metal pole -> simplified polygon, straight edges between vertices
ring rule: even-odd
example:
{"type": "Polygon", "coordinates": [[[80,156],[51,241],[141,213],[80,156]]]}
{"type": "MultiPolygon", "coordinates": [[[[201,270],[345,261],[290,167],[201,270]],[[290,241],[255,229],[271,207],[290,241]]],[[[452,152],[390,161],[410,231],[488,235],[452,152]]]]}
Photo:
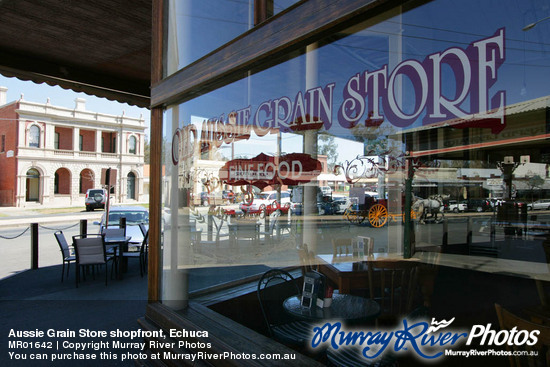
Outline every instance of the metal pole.
{"type": "Polygon", "coordinates": [[[38,223],[31,223],[30,225],[31,237],[31,269],[35,270],[39,267],[38,263],[39,255],[38,244],[39,246],[38,237],[39,239],[38,232],[38,223]]]}
{"type": "Polygon", "coordinates": [[[209,211],[207,217],[207,240],[209,241],[213,241],[213,217],[209,207],[209,211]]]}
{"type": "MultiPolygon", "coordinates": [[[[412,257],[412,247],[411,245],[412,233],[411,233],[414,229],[411,228],[411,219],[412,197],[412,177],[410,177],[405,180],[405,203],[404,207],[405,223],[404,231],[403,256],[406,259],[412,257]]],[[[412,167],[409,167],[409,176],[411,176],[412,167]]]]}
{"type": "Polygon", "coordinates": [[[467,223],[467,243],[469,247],[472,243],[472,233],[473,221],[471,217],[469,217],[467,223]]]}
{"type": "Polygon", "coordinates": [[[443,225],[443,237],[442,246],[445,247],[448,245],[448,219],[446,218],[444,218],[443,225]]]}
{"type": "Polygon", "coordinates": [[[270,240],[271,242],[270,223],[270,217],[267,213],[267,207],[266,210],[264,214],[264,221],[265,237],[265,241],[267,244],[270,240]]]}
{"type": "Polygon", "coordinates": [[[414,245],[413,241],[415,241],[414,233],[414,229],[413,222],[411,217],[412,203],[412,184],[414,176],[414,168],[413,163],[411,159],[407,159],[407,177],[405,180],[405,191],[404,216],[405,222],[403,238],[403,257],[406,259],[412,257],[414,250],[414,245]]]}
{"type": "Polygon", "coordinates": [[[81,219],[80,222],[80,235],[85,236],[87,235],[87,219],[81,219]]]}

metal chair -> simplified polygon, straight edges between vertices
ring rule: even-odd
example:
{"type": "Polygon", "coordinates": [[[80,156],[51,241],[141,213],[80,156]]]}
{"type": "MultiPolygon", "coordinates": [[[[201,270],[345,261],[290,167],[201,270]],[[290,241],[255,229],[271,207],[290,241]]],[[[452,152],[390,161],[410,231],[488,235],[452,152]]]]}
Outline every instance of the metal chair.
{"type": "Polygon", "coordinates": [[[267,329],[269,336],[285,344],[295,346],[304,346],[311,338],[313,327],[310,323],[302,321],[293,321],[285,312],[283,308],[283,302],[287,298],[301,293],[297,283],[293,277],[286,271],[279,269],[271,269],[263,274],[259,281],[257,289],[257,294],[261,310],[267,329]]]}
{"type": "Polygon", "coordinates": [[[63,261],[62,270],[62,274],[61,279],[63,283],[65,268],[65,264],[67,264],[67,279],[69,275],[70,263],[76,261],[76,257],[72,254],[68,244],[64,235],[62,231],[58,231],[54,233],[54,235],[57,241],[61,251],[63,261]]]}
{"type": "Polygon", "coordinates": [[[126,236],[126,232],[125,228],[117,228],[119,227],[114,228],[108,227],[110,228],[105,228],[102,230],[102,234],[106,237],[114,237],[121,238],[126,236]]]}
{"type": "Polygon", "coordinates": [[[109,261],[114,261],[115,256],[107,255],[102,235],[81,235],[73,236],[73,245],[75,249],[76,265],[76,288],[80,280],[80,265],[105,265],[105,285],[107,285],[108,279],[108,268],[107,266],[109,261]]]}
{"type": "Polygon", "coordinates": [[[148,230],[144,223],[139,223],[138,225],[144,237],[145,237],[145,236],[148,231],[148,230]]]}
{"type": "Polygon", "coordinates": [[[334,257],[343,256],[352,256],[353,252],[352,245],[352,239],[350,238],[338,238],[332,240],[333,251],[333,255],[334,257]]]}
{"type": "Polygon", "coordinates": [[[237,241],[246,239],[247,240],[251,240],[252,245],[258,242],[259,236],[259,224],[253,221],[252,222],[248,221],[237,221],[233,223],[230,229],[231,233],[230,239],[234,242],[233,246],[237,241]]]}
{"type": "Polygon", "coordinates": [[[265,243],[269,242],[272,240],[274,231],[277,227],[279,221],[280,213],[281,212],[277,211],[269,215],[269,224],[267,228],[265,228],[265,231],[259,231],[258,234],[258,239],[260,235],[264,235],[264,239],[265,243]]]}
{"type": "Polygon", "coordinates": [[[140,274],[142,278],[145,271],[146,272],[147,261],[148,245],[148,237],[149,231],[146,231],[140,248],[140,252],[134,251],[122,252],[122,258],[134,259],[138,259],[140,264],[140,274]]]}
{"type": "Polygon", "coordinates": [[[205,240],[202,239],[202,230],[196,230],[196,221],[191,221],[188,228],[191,233],[193,244],[197,243],[202,246],[203,245],[219,245],[220,239],[224,237],[229,237],[229,233],[221,233],[222,228],[227,222],[226,218],[224,215],[218,222],[212,217],[212,223],[215,228],[215,234],[213,233],[214,239],[212,240],[209,239],[205,240]],[[195,229],[195,232],[192,232],[192,229],[195,229]]]}
{"type": "Polygon", "coordinates": [[[413,308],[415,297],[420,294],[420,289],[418,281],[418,263],[413,261],[383,260],[373,260],[367,262],[369,292],[370,298],[378,302],[381,308],[381,314],[376,322],[384,322],[387,320],[390,324],[400,317],[409,313],[413,308]]]}

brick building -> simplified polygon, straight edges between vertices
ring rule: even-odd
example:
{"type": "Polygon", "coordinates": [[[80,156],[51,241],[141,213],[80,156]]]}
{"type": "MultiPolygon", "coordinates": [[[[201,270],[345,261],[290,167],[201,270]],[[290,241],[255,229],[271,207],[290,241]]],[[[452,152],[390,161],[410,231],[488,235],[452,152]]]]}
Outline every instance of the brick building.
{"type": "Polygon", "coordinates": [[[0,87],[0,173],[0,206],[11,206],[24,207],[45,205],[52,206],[69,206],[83,204],[87,189],[101,187],[101,175],[102,167],[116,169],[117,175],[114,198],[114,202],[129,202],[146,200],[148,195],[143,190],[143,176],[145,133],[145,123],[142,117],[136,118],[125,116],[124,112],[119,116],[104,114],[86,110],[85,99],[76,98],[74,108],[59,107],[51,105],[49,100],[45,103],[37,103],[24,100],[23,96],[17,101],[6,103],[7,88],[0,87]]]}

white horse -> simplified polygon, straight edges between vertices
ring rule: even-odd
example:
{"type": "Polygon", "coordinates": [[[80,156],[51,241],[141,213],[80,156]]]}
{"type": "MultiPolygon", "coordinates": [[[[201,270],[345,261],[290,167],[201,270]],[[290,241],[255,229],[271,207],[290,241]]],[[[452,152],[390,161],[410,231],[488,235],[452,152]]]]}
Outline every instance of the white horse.
{"type": "Polygon", "coordinates": [[[415,201],[412,207],[417,213],[420,213],[419,219],[420,223],[425,223],[426,220],[433,220],[437,223],[439,223],[443,220],[444,216],[443,211],[443,206],[444,206],[442,197],[438,195],[434,195],[426,199],[419,199],[415,201]]]}

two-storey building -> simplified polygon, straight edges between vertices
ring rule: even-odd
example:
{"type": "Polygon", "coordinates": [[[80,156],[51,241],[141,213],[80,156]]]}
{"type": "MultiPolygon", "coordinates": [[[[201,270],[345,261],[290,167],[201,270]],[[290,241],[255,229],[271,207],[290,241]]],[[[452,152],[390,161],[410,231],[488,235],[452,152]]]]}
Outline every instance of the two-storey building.
{"type": "Polygon", "coordinates": [[[110,167],[118,173],[113,197],[115,202],[129,202],[146,200],[147,196],[143,189],[143,174],[146,121],[141,116],[137,118],[125,116],[124,112],[118,116],[100,113],[86,110],[85,99],[76,98],[74,108],[59,107],[51,104],[49,100],[45,103],[37,103],[24,100],[23,96],[17,101],[6,103],[7,88],[0,88],[0,206],[10,206],[25,207],[41,205],[58,206],[84,205],[84,197],[88,189],[102,187],[101,177],[102,169],[110,167]]]}

